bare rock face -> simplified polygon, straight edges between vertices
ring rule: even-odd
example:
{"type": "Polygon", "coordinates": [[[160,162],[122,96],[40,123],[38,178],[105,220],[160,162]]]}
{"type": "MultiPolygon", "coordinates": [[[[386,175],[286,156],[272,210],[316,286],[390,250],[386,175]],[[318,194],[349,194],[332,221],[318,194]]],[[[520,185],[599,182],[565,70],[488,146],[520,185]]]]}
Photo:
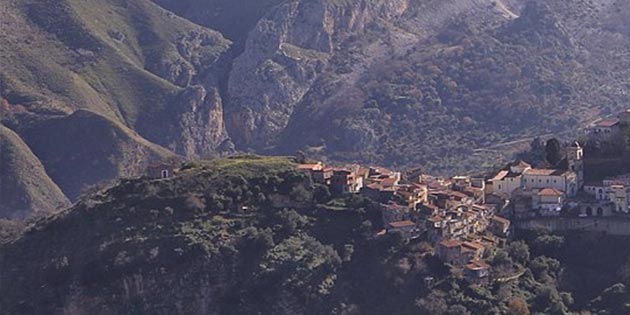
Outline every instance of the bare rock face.
{"type": "Polygon", "coordinates": [[[207,72],[213,69],[220,57],[229,46],[230,42],[225,39],[218,33],[205,30],[193,30],[187,33],[179,35],[170,53],[157,54],[148,60],[146,66],[149,71],[180,87],[186,87],[195,83],[196,79],[205,76],[207,72]]]}
{"type": "Polygon", "coordinates": [[[208,90],[201,86],[193,86],[184,91],[180,97],[181,101],[175,109],[176,126],[178,138],[169,146],[175,152],[188,157],[202,157],[210,155],[217,152],[220,148],[228,139],[223,120],[223,110],[222,101],[217,88],[213,87],[208,90]]]}
{"type": "Polygon", "coordinates": [[[294,1],[280,6],[273,12],[260,20],[247,39],[244,51],[234,62],[228,84],[229,104],[226,108],[226,124],[231,137],[238,145],[259,148],[275,144],[278,134],[286,127],[295,107],[302,99],[320,74],[324,71],[336,49],[346,38],[361,32],[370,24],[397,17],[406,12],[409,5],[409,0],[379,1],[370,1],[364,0],[348,2],[328,0],[294,1]]]}

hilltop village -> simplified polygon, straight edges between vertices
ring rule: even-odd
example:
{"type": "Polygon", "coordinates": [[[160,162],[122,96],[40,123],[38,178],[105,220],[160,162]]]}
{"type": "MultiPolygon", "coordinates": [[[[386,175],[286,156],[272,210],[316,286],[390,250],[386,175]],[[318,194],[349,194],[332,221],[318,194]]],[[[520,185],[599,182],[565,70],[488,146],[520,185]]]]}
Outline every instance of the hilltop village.
{"type": "MultiPolygon", "coordinates": [[[[435,255],[443,262],[462,271],[463,276],[471,283],[487,283],[490,279],[490,265],[486,262],[509,239],[514,221],[541,218],[573,217],[577,218],[606,217],[624,215],[630,213],[630,174],[616,174],[604,177],[600,180],[587,180],[588,166],[585,162],[585,146],[598,148],[606,144],[612,145],[630,147],[629,139],[620,136],[630,130],[630,109],[612,118],[601,119],[586,127],[582,138],[558,149],[557,161],[540,163],[536,166],[521,160],[514,161],[492,174],[478,177],[460,176],[445,178],[414,172],[404,174],[384,167],[357,165],[328,165],[319,161],[308,161],[303,158],[297,166],[297,170],[309,175],[314,183],[327,186],[332,195],[338,197],[355,194],[372,200],[381,204],[382,228],[374,237],[382,237],[387,234],[398,234],[405,241],[427,241],[433,246],[435,255]]],[[[148,167],[147,176],[153,178],[170,178],[176,171],[176,163],[157,163],[148,167]]]]}
{"type": "Polygon", "coordinates": [[[630,110],[619,113],[617,117],[598,120],[585,128],[581,141],[572,142],[561,149],[559,160],[553,166],[546,162],[544,167],[535,167],[521,160],[508,164],[491,176],[485,177],[456,176],[449,179],[422,174],[406,175],[382,167],[351,165],[338,167],[325,165],[321,162],[300,164],[298,169],[309,174],[316,183],[327,185],[334,195],[359,194],[382,204],[383,230],[377,234],[398,233],[407,241],[421,238],[431,243],[437,256],[445,263],[457,268],[461,268],[466,279],[474,283],[488,282],[490,265],[486,261],[510,236],[512,221],[533,218],[569,216],[580,217],[605,217],[630,213],[630,174],[618,174],[594,181],[586,181],[585,149],[581,143],[597,146],[608,142],[629,141],[619,136],[630,126],[630,110]]]}

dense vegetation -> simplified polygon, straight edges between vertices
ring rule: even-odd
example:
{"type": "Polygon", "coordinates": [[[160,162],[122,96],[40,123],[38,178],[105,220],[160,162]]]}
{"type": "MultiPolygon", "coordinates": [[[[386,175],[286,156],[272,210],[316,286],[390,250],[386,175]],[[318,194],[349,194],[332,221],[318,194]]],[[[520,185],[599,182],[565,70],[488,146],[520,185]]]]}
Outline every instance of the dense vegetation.
{"type": "Polygon", "coordinates": [[[610,90],[597,94],[592,84],[603,77],[597,77],[602,70],[612,66],[610,76],[621,68],[587,57],[594,52],[604,49],[595,42],[585,43],[572,28],[577,22],[586,28],[597,28],[596,17],[606,11],[590,1],[573,1],[568,3],[529,1],[512,21],[478,23],[476,15],[450,21],[430,36],[413,44],[409,50],[374,63],[353,86],[349,87],[339,80],[339,74],[359,63],[368,38],[394,37],[388,28],[369,29],[364,37],[344,44],[342,52],[333,59],[335,74],[330,74],[307,95],[305,112],[299,109],[295,120],[296,126],[287,133],[288,141],[310,141],[312,152],[322,151],[335,158],[390,163],[400,165],[422,165],[433,172],[453,173],[492,168],[497,161],[506,159],[503,151],[493,148],[502,143],[553,133],[576,132],[584,123],[592,121],[597,114],[590,108],[580,106],[583,101],[606,104],[601,112],[612,113],[619,108],[612,99],[623,90],[622,77],[611,78],[610,90]],[[335,103],[336,107],[324,108],[327,102],[335,103]],[[319,128],[323,124],[330,128],[319,128]],[[337,99],[327,99],[331,95],[337,99]]]}
{"type": "Polygon", "coordinates": [[[626,249],[608,252],[625,241],[596,235],[562,236],[535,233],[510,243],[492,258],[493,276],[506,279],[483,286],[466,284],[457,270],[450,270],[433,256],[431,246],[424,242],[404,243],[397,233],[374,239],[374,233],[381,225],[378,205],[356,196],[333,199],[325,187],[315,185],[287,159],[245,156],[231,159],[189,163],[177,178],[165,180],[125,180],[106,190],[84,197],[74,208],[30,222],[25,226],[0,220],[0,262],[0,307],[9,314],[323,314],[429,314],[433,315],[476,314],[569,314],[571,310],[593,310],[595,314],[619,314],[630,297],[624,284],[612,284],[627,280],[626,261],[630,254],[626,249]]]}

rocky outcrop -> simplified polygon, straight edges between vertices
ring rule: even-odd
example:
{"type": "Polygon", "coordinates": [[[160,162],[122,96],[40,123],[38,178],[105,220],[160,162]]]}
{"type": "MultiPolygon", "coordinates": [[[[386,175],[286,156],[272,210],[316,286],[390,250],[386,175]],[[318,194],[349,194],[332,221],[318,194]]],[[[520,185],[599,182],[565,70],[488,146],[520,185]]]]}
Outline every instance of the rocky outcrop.
{"type": "Polygon", "coordinates": [[[177,106],[173,108],[175,121],[178,138],[172,143],[168,145],[173,151],[188,157],[206,157],[213,154],[222,149],[229,140],[223,121],[223,109],[222,100],[216,87],[212,87],[208,90],[201,86],[195,86],[189,88],[179,96],[180,102],[177,106]]]}
{"type": "Polygon", "coordinates": [[[212,76],[216,77],[217,65],[219,60],[229,47],[231,43],[227,40],[219,33],[202,29],[189,31],[187,34],[181,34],[173,45],[172,50],[154,56],[154,58],[147,60],[147,69],[153,73],[180,87],[186,87],[199,81],[203,81],[208,76],[212,76]]]}
{"type": "Polygon", "coordinates": [[[324,71],[336,49],[349,37],[360,33],[371,23],[377,23],[398,17],[408,10],[409,0],[383,1],[358,1],[354,3],[328,0],[316,1],[293,1],[280,6],[261,20],[250,34],[245,45],[245,50],[234,62],[228,85],[229,104],[226,108],[226,122],[230,135],[238,145],[249,147],[260,148],[276,144],[278,134],[286,127],[295,107],[299,103],[318,76],[324,71]]]}

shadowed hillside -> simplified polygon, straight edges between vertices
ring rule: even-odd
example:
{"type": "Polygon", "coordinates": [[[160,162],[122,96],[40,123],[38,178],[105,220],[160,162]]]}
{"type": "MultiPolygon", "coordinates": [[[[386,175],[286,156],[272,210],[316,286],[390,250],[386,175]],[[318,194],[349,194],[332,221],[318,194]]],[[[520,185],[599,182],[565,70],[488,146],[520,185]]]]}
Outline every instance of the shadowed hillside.
{"type": "Polygon", "coordinates": [[[42,164],[21,139],[9,129],[0,124],[0,218],[24,218],[32,212],[48,212],[69,206],[69,201],[56,184],[48,176],[42,164]]]}

